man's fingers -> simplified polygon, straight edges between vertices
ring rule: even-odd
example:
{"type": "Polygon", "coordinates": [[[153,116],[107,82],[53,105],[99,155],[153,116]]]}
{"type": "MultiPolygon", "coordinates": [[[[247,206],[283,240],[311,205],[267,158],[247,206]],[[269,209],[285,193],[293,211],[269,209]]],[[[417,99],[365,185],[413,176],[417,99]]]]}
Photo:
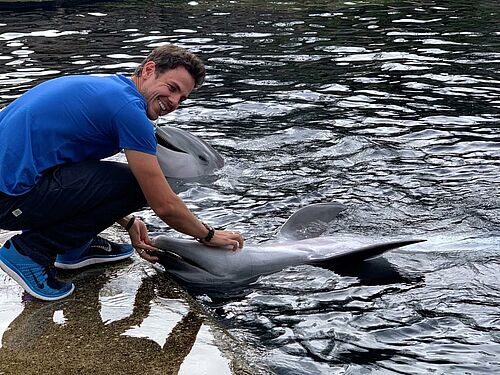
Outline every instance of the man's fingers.
{"type": "Polygon", "coordinates": [[[231,241],[231,243],[232,251],[236,251],[240,249],[241,247],[242,249],[242,243],[241,243],[237,240],[233,240],[235,241],[231,241]]]}
{"type": "Polygon", "coordinates": [[[237,248],[243,248],[244,242],[243,236],[239,233],[238,232],[234,233],[233,231],[234,236],[232,237],[236,240],[237,244],[237,248]]]}
{"type": "Polygon", "coordinates": [[[134,244],[134,247],[138,249],[141,249],[146,251],[150,251],[154,252],[159,250],[155,247],[149,244],[142,242],[139,244],[134,244]]]}
{"type": "Polygon", "coordinates": [[[158,257],[151,255],[145,250],[143,249],[139,249],[137,250],[140,257],[152,263],[156,263],[159,260],[158,257]]]}
{"type": "Polygon", "coordinates": [[[158,257],[150,254],[150,252],[154,253],[159,251],[156,247],[149,245],[145,243],[142,242],[139,244],[134,245],[140,257],[152,263],[156,263],[159,259],[158,257]]]}
{"type": "Polygon", "coordinates": [[[243,248],[244,242],[243,236],[240,235],[238,239],[239,247],[239,248],[243,248]]]}

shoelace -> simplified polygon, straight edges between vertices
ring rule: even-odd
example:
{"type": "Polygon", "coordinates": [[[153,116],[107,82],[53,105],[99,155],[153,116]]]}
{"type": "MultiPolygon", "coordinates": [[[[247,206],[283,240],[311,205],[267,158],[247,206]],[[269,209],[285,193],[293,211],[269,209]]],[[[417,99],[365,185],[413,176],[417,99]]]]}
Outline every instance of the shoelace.
{"type": "Polygon", "coordinates": [[[103,238],[98,236],[93,241],[90,246],[93,247],[101,249],[108,252],[111,251],[111,244],[107,240],[103,238]]]}
{"type": "Polygon", "coordinates": [[[50,266],[43,266],[36,270],[32,269],[32,268],[28,271],[31,276],[32,280],[36,285],[39,289],[44,289],[45,284],[52,278],[55,278],[55,268],[50,266]]]}

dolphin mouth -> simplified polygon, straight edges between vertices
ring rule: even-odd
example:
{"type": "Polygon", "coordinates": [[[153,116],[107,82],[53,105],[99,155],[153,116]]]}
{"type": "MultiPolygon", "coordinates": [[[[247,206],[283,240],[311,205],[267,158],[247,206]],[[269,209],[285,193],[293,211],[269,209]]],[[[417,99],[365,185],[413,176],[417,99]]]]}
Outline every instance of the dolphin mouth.
{"type": "Polygon", "coordinates": [[[160,145],[170,150],[187,154],[187,152],[175,146],[170,142],[166,139],[164,135],[158,132],[156,132],[156,137],[159,145],[160,145]]]}
{"type": "Polygon", "coordinates": [[[177,261],[179,261],[189,266],[203,271],[210,274],[212,273],[204,267],[199,264],[188,258],[183,257],[183,256],[172,251],[162,249],[157,251],[159,256],[162,257],[168,257],[177,261]]]}

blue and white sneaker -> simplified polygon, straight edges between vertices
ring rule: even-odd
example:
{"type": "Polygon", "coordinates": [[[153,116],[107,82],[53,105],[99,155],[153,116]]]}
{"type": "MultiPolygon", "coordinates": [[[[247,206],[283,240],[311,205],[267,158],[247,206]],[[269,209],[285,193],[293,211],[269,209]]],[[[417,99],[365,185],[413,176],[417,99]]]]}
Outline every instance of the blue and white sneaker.
{"type": "Polygon", "coordinates": [[[91,265],[119,261],[130,257],[134,252],[134,248],[129,244],[119,244],[105,239],[99,236],[97,236],[88,244],[78,249],[71,250],[65,253],[58,255],[54,264],[57,267],[63,269],[77,269],[91,265]]]}
{"type": "Polygon", "coordinates": [[[58,280],[55,275],[55,271],[54,267],[42,266],[35,262],[30,258],[19,253],[12,242],[9,239],[0,250],[0,268],[16,281],[24,290],[35,298],[47,301],[53,301],[61,299],[68,296],[74,291],[74,287],[73,283],[68,283],[58,280]]]}

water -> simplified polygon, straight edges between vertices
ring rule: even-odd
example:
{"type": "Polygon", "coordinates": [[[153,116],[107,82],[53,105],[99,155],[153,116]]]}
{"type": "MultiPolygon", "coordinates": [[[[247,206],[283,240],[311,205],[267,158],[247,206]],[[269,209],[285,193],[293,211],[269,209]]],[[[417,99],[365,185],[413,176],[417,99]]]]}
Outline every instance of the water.
{"type": "MultiPolygon", "coordinates": [[[[208,65],[208,82],[176,112],[161,120],[204,137],[224,155],[227,164],[212,184],[194,184],[181,196],[200,217],[216,226],[229,226],[243,231],[249,242],[269,239],[292,212],[309,203],[338,201],[348,205],[348,211],[331,226],[330,231],[379,236],[409,235],[427,238],[428,242],[389,253],[368,266],[336,272],[310,267],[295,267],[261,279],[245,296],[221,301],[201,296],[201,300],[235,336],[251,343],[272,372],[279,374],[487,374],[500,372],[499,205],[500,130],[500,13],[497,1],[314,1],[237,1],[111,2],[53,10],[0,13],[0,107],[37,83],[62,74],[86,73],[105,74],[118,72],[129,74],[151,48],[164,43],[174,43],[199,52],[208,65]]],[[[164,228],[160,221],[143,212],[153,232],[164,228]]]]}

